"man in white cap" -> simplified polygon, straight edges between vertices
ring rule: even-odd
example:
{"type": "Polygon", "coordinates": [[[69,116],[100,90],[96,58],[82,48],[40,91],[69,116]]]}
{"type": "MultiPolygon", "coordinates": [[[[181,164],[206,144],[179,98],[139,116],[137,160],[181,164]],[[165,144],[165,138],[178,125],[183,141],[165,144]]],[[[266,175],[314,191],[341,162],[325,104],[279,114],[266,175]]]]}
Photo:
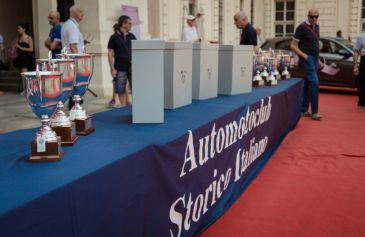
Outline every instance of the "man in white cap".
{"type": "Polygon", "coordinates": [[[183,41],[192,42],[200,42],[201,40],[198,35],[197,30],[195,26],[195,17],[192,15],[188,15],[187,20],[187,26],[184,28],[182,38],[183,41]]]}

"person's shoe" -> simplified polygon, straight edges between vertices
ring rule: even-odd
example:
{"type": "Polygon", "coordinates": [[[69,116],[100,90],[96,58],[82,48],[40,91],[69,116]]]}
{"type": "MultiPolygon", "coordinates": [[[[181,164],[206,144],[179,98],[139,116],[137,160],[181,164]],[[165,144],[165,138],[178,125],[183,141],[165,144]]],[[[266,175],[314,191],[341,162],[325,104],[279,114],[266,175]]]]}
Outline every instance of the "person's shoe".
{"type": "Polygon", "coordinates": [[[364,111],[364,106],[360,106],[359,104],[358,109],[360,111],[364,111]]]}
{"type": "Polygon", "coordinates": [[[116,103],[115,99],[112,99],[110,100],[108,106],[109,104],[109,108],[115,108],[116,103]]]}
{"type": "Polygon", "coordinates": [[[315,113],[312,115],[312,119],[315,120],[317,120],[318,121],[322,119],[322,115],[318,114],[320,113],[315,113]]]}
{"type": "Polygon", "coordinates": [[[311,113],[309,112],[302,112],[301,116],[304,117],[311,117],[311,113]]]}

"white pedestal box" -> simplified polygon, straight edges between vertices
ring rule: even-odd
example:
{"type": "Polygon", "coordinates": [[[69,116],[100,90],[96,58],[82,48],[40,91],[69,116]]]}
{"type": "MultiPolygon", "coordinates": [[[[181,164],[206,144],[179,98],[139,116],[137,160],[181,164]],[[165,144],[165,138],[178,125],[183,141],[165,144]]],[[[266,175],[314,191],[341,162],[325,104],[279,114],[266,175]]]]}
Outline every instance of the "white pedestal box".
{"type": "Polygon", "coordinates": [[[218,45],[214,44],[194,43],[193,48],[193,99],[207,99],[212,98],[217,96],[218,90],[218,45]]]}
{"type": "Polygon", "coordinates": [[[219,45],[219,65],[218,94],[227,95],[231,95],[243,93],[248,93],[252,91],[253,60],[253,46],[243,45],[219,45]]]}
{"type": "Polygon", "coordinates": [[[134,40],[132,43],[132,73],[133,79],[132,88],[133,86],[132,95],[133,99],[132,114],[132,119],[133,123],[164,123],[164,54],[165,42],[162,40],[134,40]]]}
{"type": "Polygon", "coordinates": [[[165,42],[165,55],[164,94],[164,107],[167,109],[173,109],[187,105],[192,103],[192,53],[193,44],[186,42],[165,42]]]}

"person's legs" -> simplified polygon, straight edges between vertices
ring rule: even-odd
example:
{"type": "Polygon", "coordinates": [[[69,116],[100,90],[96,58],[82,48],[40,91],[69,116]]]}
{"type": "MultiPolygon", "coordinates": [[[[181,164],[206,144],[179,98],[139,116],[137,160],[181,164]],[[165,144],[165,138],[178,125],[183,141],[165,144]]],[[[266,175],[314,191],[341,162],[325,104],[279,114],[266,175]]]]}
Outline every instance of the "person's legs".
{"type": "Polygon", "coordinates": [[[309,102],[310,100],[312,114],[314,114],[318,113],[318,101],[319,87],[318,74],[317,76],[318,63],[314,57],[310,55],[309,55],[307,60],[306,67],[306,77],[309,83],[309,102]]]}
{"type": "Polygon", "coordinates": [[[309,103],[309,82],[306,77],[304,80],[303,91],[303,97],[301,111],[304,114],[308,114],[309,112],[308,113],[309,103]]]}
{"type": "MultiPolygon", "coordinates": [[[[22,96],[24,93],[24,88],[25,88],[23,79],[22,78],[18,86],[18,91],[22,96]]],[[[21,68],[20,71],[20,73],[26,72],[29,70],[26,68],[21,68]]]]}
{"type": "Polygon", "coordinates": [[[129,82],[130,91],[132,91],[132,76],[131,69],[129,69],[127,73],[128,82],[129,82]]]}
{"type": "Polygon", "coordinates": [[[364,55],[362,58],[361,56],[360,65],[358,87],[358,96],[359,98],[358,103],[359,109],[363,109],[365,106],[365,60],[364,55]]]}
{"type": "Polygon", "coordinates": [[[132,76],[131,71],[128,71],[127,74],[128,83],[127,90],[127,104],[130,104],[128,105],[132,104],[131,93],[132,95],[132,76]]]}
{"type": "Polygon", "coordinates": [[[115,101],[116,97],[115,88],[115,79],[112,80],[113,90],[112,98],[109,102],[109,107],[113,108],[114,106],[115,108],[115,101]]]}
{"type": "Polygon", "coordinates": [[[309,94],[308,92],[309,99],[311,106],[312,118],[315,120],[319,120],[323,117],[318,113],[319,95],[319,84],[317,72],[318,68],[318,64],[317,59],[310,55],[308,55],[308,58],[305,64],[305,70],[306,78],[308,82],[308,88],[309,94]]]}
{"type": "Polygon", "coordinates": [[[119,100],[122,107],[125,106],[126,106],[127,102],[126,85],[127,81],[127,73],[125,72],[118,72],[116,77],[115,80],[114,89],[115,87],[115,93],[119,94],[118,95],[119,100]]]}

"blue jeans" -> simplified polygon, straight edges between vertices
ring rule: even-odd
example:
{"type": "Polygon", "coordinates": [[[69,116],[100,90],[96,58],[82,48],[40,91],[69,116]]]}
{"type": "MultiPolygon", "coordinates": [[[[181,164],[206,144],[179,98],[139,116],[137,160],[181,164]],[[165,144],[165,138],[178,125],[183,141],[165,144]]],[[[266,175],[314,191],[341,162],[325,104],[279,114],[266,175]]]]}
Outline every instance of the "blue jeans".
{"type": "Polygon", "coordinates": [[[317,72],[318,70],[318,60],[311,55],[308,55],[307,61],[303,60],[302,64],[305,72],[305,76],[304,89],[302,105],[301,111],[304,112],[308,112],[309,104],[310,102],[311,104],[311,110],[312,114],[317,113],[318,113],[319,93],[319,84],[317,72]]]}
{"type": "Polygon", "coordinates": [[[113,81],[114,83],[114,92],[118,94],[118,95],[121,94],[125,93],[126,89],[127,77],[127,72],[118,71],[116,76],[113,81]]]}
{"type": "Polygon", "coordinates": [[[362,56],[360,60],[360,64],[358,82],[358,93],[359,95],[358,106],[365,106],[365,56],[362,56]]]}

